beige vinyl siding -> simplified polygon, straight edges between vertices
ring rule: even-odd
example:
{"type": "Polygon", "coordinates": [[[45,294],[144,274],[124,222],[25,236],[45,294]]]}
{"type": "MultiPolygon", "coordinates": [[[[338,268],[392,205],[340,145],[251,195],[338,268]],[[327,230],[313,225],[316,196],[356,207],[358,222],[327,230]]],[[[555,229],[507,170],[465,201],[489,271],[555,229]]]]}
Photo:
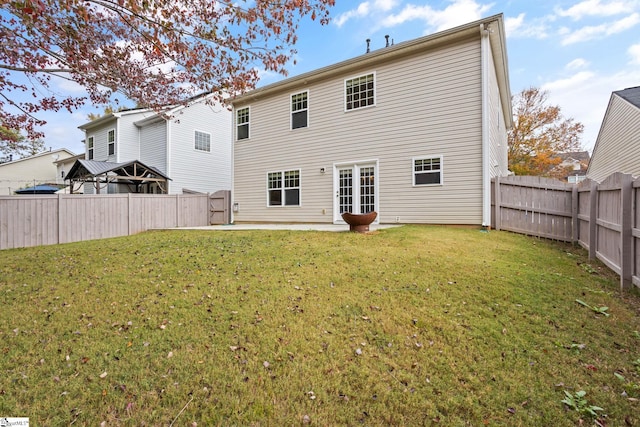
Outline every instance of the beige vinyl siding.
{"type": "Polygon", "coordinates": [[[333,222],[333,168],[335,164],[360,161],[376,161],[378,165],[379,203],[380,222],[394,222],[398,216],[401,222],[478,224],[482,221],[481,140],[481,91],[480,42],[477,38],[343,75],[266,98],[236,105],[235,109],[247,106],[251,107],[250,139],[235,142],[234,161],[234,201],[240,205],[234,221],[333,222]],[[267,208],[266,191],[266,172],[291,169],[301,169],[301,206],[267,208]],[[344,112],[344,80],[373,72],[376,76],[376,106],[344,112]],[[443,186],[412,186],[412,160],[415,156],[443,156],[443,186]],[[309,90],[309,128],[290,130],[289,96],[292,92],[309,90]]]}
{"type": "Polygon", "coordinates": [[[613,93],[603,122],[588,169],[587,177],[596,181],[601,182],[614,172],[628,173],[636,176],[640,176],[640,109],[613,93]]]}
{"type": "Polygon", "coordinates": [[[490,168],[490,177],[504,176],[508,176],[508,145],[506,125],[503,115],[503,107],[501,102],[494,62],[493,55],[487,55],[490,62],[489,71],[489,77],[490,81],[489,88],[489,110],[490,168]]]}

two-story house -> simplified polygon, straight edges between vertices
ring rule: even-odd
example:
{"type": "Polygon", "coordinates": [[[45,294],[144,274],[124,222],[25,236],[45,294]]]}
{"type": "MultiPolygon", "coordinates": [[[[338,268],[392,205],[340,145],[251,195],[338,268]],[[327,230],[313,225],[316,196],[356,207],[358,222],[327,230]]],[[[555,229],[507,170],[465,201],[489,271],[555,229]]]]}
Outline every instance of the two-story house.
{"type": "Polygon", "coordinates": [[[17,190],[27,187],[31,187],[42,184],[56,185],[64,183],[64,177],[57,166],[57,162],[63,161],[73,157],[75,153],[63,148],[61,149],[47,151],[18,159],[11,156],[0,158],[0,195],[11,195],[17,190]]]}
{"type": "Polygon", "coordinates": [[[118,179],[108,180],[108,175],[127,174],[129,169],[148,172],[155,177],[168,178],[162,185],[143,186],[144,191],[177,194],[185,192],[213,192],[231,189],[231,163],[232,117],[227,108],[217,103],[208,102],[210,96],[198,96],[187,105],[169,109],[163,115],[147,109],[135,109],[111,113],[78,127],[85,132],[86,161],[80,161],[70,172],[69,179],[86,179],[85,193],[110,193],[131,192],[133,187],[129,185],[119,185],[118,179]]]}
{"type": "Polygon", "coordinates": [[[491,225],[491,178],[508,174],[507,149],[507,129],[513,124],[503,15],[496,15],[466,25],[372,51],[351,59],[259,88],[232,99],[234,119],[233,184],[234,222],[294,222],[343,223],[342,212],[363,213],[378,211],[378,221],[384,223],[434,223],[491,225]]]}
{"type": "Polygon", "coordinates": [[[607,177],[617,172],[640,176],[640,86],[612,92],[601,126],[587,171],[587,178],[600,182],[604,181],[607,177]]]}

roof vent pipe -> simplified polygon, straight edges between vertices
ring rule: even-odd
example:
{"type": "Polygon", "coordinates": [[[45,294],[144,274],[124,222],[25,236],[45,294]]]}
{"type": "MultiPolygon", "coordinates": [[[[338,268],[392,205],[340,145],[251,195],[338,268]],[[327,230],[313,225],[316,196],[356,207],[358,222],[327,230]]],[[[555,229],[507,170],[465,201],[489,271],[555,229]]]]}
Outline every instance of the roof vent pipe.
{"type": "Polygon", "coordinates": [[[370,53],[370,41],[371,41],[370,39],[366,39],[367,47],[366,53],[370,53]]]}
{"type": "Polygon", "coordinates": [[[389,35],[385,35],[386,43],[386,47],[389,47],[389,35]]]}

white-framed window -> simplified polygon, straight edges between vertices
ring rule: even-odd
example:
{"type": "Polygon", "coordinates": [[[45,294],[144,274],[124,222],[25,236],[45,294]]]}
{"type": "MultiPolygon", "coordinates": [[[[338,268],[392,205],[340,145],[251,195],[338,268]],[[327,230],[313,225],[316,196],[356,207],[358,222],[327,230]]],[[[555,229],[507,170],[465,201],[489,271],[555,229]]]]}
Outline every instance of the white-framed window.
{"type": "Polygon", "coordinates": [[[348,111],[375,105],[375,73],[370,73],[368,74],[345,80],[345,110],[348,111]]]}
{"type": "Polygon", "coordinates": [[[94,138],[95,137],[91,136],[87,138],[87,146],[88,160],[93,160],[94,156],[94,138]]]}
{"type": "Polygon", "coordinates": [[[247,139],[249,138],[250,116],[250,111],[249,107],[247,107],[236,110],[236,129],[237,127],[236,138],[238,140],[247,139]]]}
{"type": "Polygon", "coordinates": [[[211,152],[211,135],[208,133],[195,130],[194,135],[194,149],[198,151],[211,152]]]}
{"type": "Polygon", "coordinates": [[[432,185],[443,185],[443,156],[432,156],[430,157],[415,157],[412,162],[413,166],[413,186],[432,185]]]}
{"type": "Polygon", "coordinates": [[[295,170],[268,172],[267,175],[267,190],[268,206],[270,207],[281,206],[300,206],[300,169],[295,170]]]}
{"type": "Polygon", "coordinates": [[[115,153],[115,130],[113,129],[108,131],[107,137],[108,147],[108,155],[114,155],[115,153]]]}
{"type": "Polygon", "coordinates": [[[305,128],[308,127],[308,91],[301,92],[291,95],[291,129],[305,128]]]}

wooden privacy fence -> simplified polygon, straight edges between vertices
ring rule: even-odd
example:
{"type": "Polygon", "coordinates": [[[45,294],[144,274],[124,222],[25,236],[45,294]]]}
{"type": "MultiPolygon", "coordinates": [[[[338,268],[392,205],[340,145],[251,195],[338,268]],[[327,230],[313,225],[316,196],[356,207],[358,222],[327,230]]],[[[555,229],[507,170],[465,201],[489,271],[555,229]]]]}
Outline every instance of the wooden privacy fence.
{"type": "Polygon", "coordinates": [[[205,194],[160,195],[150,194],[73,195],[63,194],[49,196],[45,195],[0,196],[0,249],[4,249],[63,243],[129,235],[155,228],[202,226],[209,225],[214,215],[210,209],[210,199],[228,199],[227,191],[211,195],[205,194]]]}
{"type": "Polygon", "coordinates": [[[590,258],[598,258],[620,276],[621,289],[625,289],[633,285],[640,288],[640,179],[634,179],[631,175],[615,173],[599,184],[591,179],[576,185],[546,178],[523,176],[500,177],[493,180],[493,210],[495,228],[540,237],[576,243],[588,249],[590,258]]]}

